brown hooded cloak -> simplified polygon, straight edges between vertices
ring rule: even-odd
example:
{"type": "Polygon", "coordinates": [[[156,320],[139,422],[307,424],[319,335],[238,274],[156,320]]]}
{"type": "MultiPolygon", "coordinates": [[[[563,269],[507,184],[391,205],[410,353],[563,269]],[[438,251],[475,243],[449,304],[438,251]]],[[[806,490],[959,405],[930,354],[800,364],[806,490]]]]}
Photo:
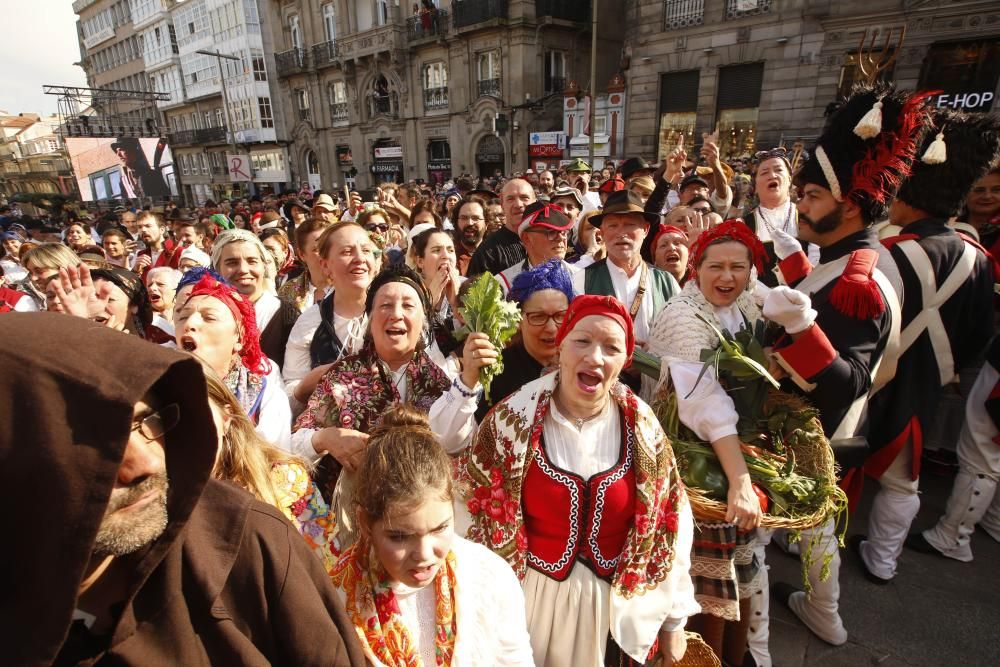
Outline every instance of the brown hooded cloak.
{"type": "Polygon", "coordinates": [[[216,438],[200,363],[189,357],[77,318],[51,313],[7,314],[0,318],[0,528],[6,547],[0,550],[0,643],[5,649],[4,665],[74,664],[215,665],[364,665],[352,628],[319,561],[278,510],[259,502],[232,485],[209,479],[215,456],[216,438]],[[178,403],[181,422],[165,436],[169,523],[162,536],[127,558],[132,575],[120,615],[96,652],[85,656],[70,650],[68,642],[77,593],[123,458],[132,423],[133,406],[151,389],[162,404],[178,403]]]}

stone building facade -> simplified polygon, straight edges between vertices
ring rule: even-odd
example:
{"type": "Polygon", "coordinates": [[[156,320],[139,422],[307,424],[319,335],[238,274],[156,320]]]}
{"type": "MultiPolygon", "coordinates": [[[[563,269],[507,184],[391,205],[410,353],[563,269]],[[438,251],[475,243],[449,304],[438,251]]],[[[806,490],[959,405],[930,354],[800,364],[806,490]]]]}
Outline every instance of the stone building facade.
{"type": "Polygon", "coordinates": [[[820,133],[828,105],[844,96],[858,76],[858,46],[865,29],[877,48],[884,47],[890,30],[894,32],[888,45],[892,52],[902,28],[906,28],[905,42],[885,76],[893,78],[902,89],[941,90],[934,103],[977,112],[1000,108],[996,102],[1000,89],[1000,6],[987,0],[950,1],[942,0],[853,0],[836,3],[829,0],[630,0],[623,5],[628,28],[624,48],[629,100],[625,153],[653,158],[665,155],[683,132],[688,148],[701,144],[701,133],[719,129],[721,146],[726,157],[748,156],[758,149],[809,141],[820,133]]]}
{"type": "MultiPolygon", "coordinates": [[[[574,0],[453,0],[392,2],[388,0],[271,0],[266,4],[276,52],[274,59],[291,142],[291,171],[296,185],[316,188],[369,187],[379,182],[419,180],[439,183],[461,174],[488,175],[530,168],[529,139],[532,133],[563,131],[563,92],[571,79],[585,86],[589,73],[590,41],[590,2],[574,0]],[[493,133],[493,121],[498,113],[508,116],[510,130],[500,138],[493,133]]],[[[608,82],[617,70],[623,25],[615,39],[613,29],[600,45],[612,56],[603,60],[597,81],[608,82]]]]}
{"type": "Polygon", "coordinates": [[[79,194],[66,149],[61,137],[55,134],[60,122],[58,117],[43,118],[36,114],[22,113],[15,116],[0,111],[0,196],[8,198],[18,194],[53,194],[68,195],[79,194]]]}

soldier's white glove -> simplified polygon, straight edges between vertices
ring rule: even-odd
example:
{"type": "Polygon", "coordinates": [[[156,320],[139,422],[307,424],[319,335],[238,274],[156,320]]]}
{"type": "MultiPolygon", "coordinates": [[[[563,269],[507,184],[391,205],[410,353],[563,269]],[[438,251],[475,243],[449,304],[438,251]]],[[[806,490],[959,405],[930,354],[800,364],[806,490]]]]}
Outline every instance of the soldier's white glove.
{"type": "Polygon", "coordinates": [[[765,318],[782,326],[788,334],[796,334],[804,331],[815,322],[817,313],[811,306],[811,300],[808,295],[786,286],[779,286],[772,289],[765,299],[762,311],[765,318]]]}
{"type": "Polygon", "coordinates": [[[771,235],[774,246],[775,253],[780,261],[789,256],[802,251],[802,245],[798,240],[783,230],[777,229],[772,229],[771,235]]]}

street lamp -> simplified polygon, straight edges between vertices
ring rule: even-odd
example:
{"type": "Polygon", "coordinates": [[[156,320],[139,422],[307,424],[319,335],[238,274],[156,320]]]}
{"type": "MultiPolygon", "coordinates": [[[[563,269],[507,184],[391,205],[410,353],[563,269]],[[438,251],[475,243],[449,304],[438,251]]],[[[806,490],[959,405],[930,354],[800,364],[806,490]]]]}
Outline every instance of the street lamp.
{"type": "MultiPolygon", "coordinates": [[[[198,50],[194,53],[198,54],[215,57],[219,68],[220,88],[222,93],[226,122],[226,131],[229,137],[229,142],[234,155],[238,154],[233,127],[230,114],[230,110],[223,71],[222,59],[224,59],[243,62],[240,57],[224,54],[217,51],[198,50]]],[[[226,169],[228,175],[228,159],[226,169]]]]}

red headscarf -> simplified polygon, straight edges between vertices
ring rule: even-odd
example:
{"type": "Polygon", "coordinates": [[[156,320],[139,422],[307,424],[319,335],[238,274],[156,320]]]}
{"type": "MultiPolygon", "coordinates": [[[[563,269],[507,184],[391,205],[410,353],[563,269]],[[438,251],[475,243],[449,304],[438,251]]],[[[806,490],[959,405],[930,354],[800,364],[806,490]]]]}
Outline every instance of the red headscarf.
{"type": "Polygon", "coordinates": [[[681,235],[682,239],[687,237],[686,231],[674,225],[660,225],[651,245],[651,252],[655,252],[659,240],[664,234],[671,233],[675,233],[681,235]]]}
{"type": "Polygon", "coordinates": [[[752,261],[759,275],[763,275],[763,265],[766,260],[766,251],[763,245],[754,233],[740,218],[728,220],[702,233],[690,248],[689,267],[689,275],[693,280],[697,275],[696,268],[699,264],[706,250],[712,243],[722,239],[733,241],[743,244],[749,249],[752,261]]]}
{"type": "Polygon", "coordinates": [[[583,318],[592,315],[597,315],[610,318],[620,325],[625,332],[627,357],[625,368],[630,365],[635,346],[634,329],[632,319],[624,305],[614,297],[608,296],[584,294],[576,297],[570,304],[562,324],[559,329],[556,336],[556,346],[560,345],[564,339],[583,318]]]}
{"type": "Polygon", "coordinates": [[[206,273],[194,286],[188,298],[199,296],[210,296],[219,300],[230,309],[238,325],[241,347],[239,354],[243,365],[250,371],[259,375],[266,375],[270,370],[270,363],[261,351],[259,339],[260,335],[256,322],[254,305],[243,295],[230,285],[219,281],[206,273]]]}

